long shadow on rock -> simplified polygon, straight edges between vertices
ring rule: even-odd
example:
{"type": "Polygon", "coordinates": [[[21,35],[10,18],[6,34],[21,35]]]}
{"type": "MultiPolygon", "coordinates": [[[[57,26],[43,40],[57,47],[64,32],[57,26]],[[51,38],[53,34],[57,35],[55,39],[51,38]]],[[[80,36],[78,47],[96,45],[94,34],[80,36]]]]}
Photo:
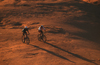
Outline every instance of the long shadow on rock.
{"type": "MultiPolygon", "coordinates": [[[[64,2],[66,3],[62,3],[50,4],[55,6],[57,5],[61,6],[59,5],[65,6],[69,6],[67,7],[74,6],[78,8],[78,9],[83,11],[87,13],[88,14],[79,17],[75,17],[72,19],[71,19],[69,24],[70,24],[80,29],[82,29],[86,31],[88,32],[84,34],[85,33],[71,33],[73,34],[84,38],[91,41],[98,43],[100,43],[100,39],[99,41],[100,37],[100,29],[99,31],[100,25],[100,18],[99,20],[100,16],[99,13],[100,15],[100,6],[96,5],[94,5],[87,3],[84,2],[83,4],[81,3],[70,3],[64,2]],[[83,23],[79,22],[81,21],[86,21],[83,23]]],[[[66,23],[63,24],[68,24],[67,20],[66,23]]]]}
{"type": "Polygon", "coordinates": [[[34,22],[36,23],[32,23],[31,25],[39,24],[39,22],[34,22]]]}
{"type": "Polygon", "coordinates": [[[3,19],[3,17],[0,17],[0,23],[3,19]]]}
{"type": "Polygon", "coordinates": [[[61,58],[69,61],[73,63],[76,63],[60,55],[53,52],[40,47],[35,45],[29,44],[30,45],[42,50],[43,50],[51,54],[61,58]]]}
{"type": "Polygon", "coordinates": [[[63,7],[67,7],[74,6],[78,8],[78,9],[86,12],[90,15],[90,14],[94,14],[97,18],[100,18],[100,15],[97,13],[100,13],[100,6],[87,3],[83,2],[84,3],[74,2],[70,3],[72,2],[68,3],[69,2],[61,2],[59,3],[37,3],[37,5],[41,5],[42,9],[45,9],[42,7],[45,7],[47,11],[48,10],[56,11],[59,12],[57,11],[64,12],[68,12],[68,10],[63,9],[63,7]]]}
{"type": "Polygon", "coordinates": [[[4,23],[2,22],[1,22],[3,19],[3,17],[0,17],[0,28],[1,27],[6,26],[2,24],[4,23]]]}
{"type": "Polygon", "coordinates": [[[23,27],[11,27],[13,28],[9,28],[12,29],[23,29],[23,27]]]}
{"type": "Polygon", "coordinates": [[[65,50],[59,47],[49,43],[45,43],[59,49],[72,55],[85,61],[87,61],[96,65],[99,65],[95,63],[88,59],[77,54],[75,54],[71,52],[65,50]]]}
{"type": "Polygon", "coordinates": [[[100,37],[100,29],[99,31],[100,25],[99,27],[100,24],[95,24],[97,25],[88,23],[84,22],[86,23],[77,22],[73,22],[71,23],[67,23],[65,24],[69,24],[73,26],[86,31],[85,33],[83,32],[71,33],[72,34],[86,39],[87,40],[94,41],[92,42],[100,43],[100,39],[99,41],[100,37]]]}
{"type": "Polygon", "coordinates": [[[21,26],[23,24],[19,22],[16,22],[12,25],[17,26],[21,26]]]}
{"type": "Polygon", "coordinates": [[[60,34],[65,34],[66,32],[63,28],[59,28],[53,27],[54,28],[49,27],[45,27],[51,30],[47,31],[49,33],[57,34],[62,33],[60,34]]]}

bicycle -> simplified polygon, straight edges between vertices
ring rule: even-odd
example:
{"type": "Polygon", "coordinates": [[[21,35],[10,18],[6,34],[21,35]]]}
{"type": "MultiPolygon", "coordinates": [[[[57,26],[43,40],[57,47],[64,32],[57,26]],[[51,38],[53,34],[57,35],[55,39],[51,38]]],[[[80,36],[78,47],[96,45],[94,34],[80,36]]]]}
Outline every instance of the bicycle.
{"type": "Polygon", "coordinates": [[[44,34],[40,35],[42,34],[38,34],[38,36],[37,36],[39,41],[47,42],[45,41],[47,40],[45,35],[44,34]]]}
{"type": "Polygon", "coordinates": [[[30,43],[30,40],[28,36],[29,34],[27,36],[25,35],[24,40],[22,35],[22,42],[28,44],[30,43]]]}

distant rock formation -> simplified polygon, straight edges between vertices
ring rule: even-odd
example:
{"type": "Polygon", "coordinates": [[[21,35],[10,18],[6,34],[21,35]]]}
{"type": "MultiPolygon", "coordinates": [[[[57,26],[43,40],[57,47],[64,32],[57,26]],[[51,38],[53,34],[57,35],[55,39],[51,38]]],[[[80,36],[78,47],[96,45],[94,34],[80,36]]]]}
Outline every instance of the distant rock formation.
{"type": "Polygon", "coordinates": [[[21,1],[22,0],[0,0],[0,5],[4,5],[11,4],[15,4],[21,1]]]}
{"type": "Polygon", "coordinates": [[[3,1],[5,0],[0,0],[0,2],[3,1]]]}
{"type": "MultiPolygon", "coordinates": [[[[58,2],[62,2],[66,1],[64,2],[68,1],[72,1],[70,0],[65,0],[67,1],[63,0],[0,0],[0,7],[1,5],[5,5],[14,4],[15,5],[19,3],[25,3],[26,1],[30,2],[28,1],[34,1],[41,2],[39,1],[52,2],[56,2],[54,1],[58,2]]],[[[73,0],[76,1],[83,1],[88,3],[92,3],[92,4],[96,5],[100,4],[100,0],[73,0]]]]}
{"type": "Polygon", "coordinates": [[[95,5],[99,5],[100,4],[100,0],[82,0],[88,3],[91,3],[95,5]]]}

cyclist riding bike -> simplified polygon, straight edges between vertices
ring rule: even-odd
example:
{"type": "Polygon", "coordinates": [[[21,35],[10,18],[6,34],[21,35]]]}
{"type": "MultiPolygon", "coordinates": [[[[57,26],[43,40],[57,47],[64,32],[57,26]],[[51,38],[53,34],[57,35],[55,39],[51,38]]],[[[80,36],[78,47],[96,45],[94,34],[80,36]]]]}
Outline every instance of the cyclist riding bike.
{"type": "Polygon", "coordinates": [[[27,38],[27,34],[29,34],[28,27],[26,25],[25,28],[22,30],[23,34],[23,43],[25,40],[25,35],[27,38]]]}
{"type": "Polygon", "coordinates": [[[43,30],[46,31],[43,25],[42,25],[38,28],[38,32],[42,35],[40,36],[43,36],[43,30]]]}

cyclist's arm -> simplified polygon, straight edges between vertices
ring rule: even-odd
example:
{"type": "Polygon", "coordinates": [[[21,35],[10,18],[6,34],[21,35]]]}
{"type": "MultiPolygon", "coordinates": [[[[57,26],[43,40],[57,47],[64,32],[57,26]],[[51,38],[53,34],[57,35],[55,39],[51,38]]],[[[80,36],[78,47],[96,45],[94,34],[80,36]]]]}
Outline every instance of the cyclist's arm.
{"type": "Polygon", "coordinates": [[[24,34],[24,29],[22,29],[22,33],[24,34]]]}
{"type": "Polygon", "coordinates": [[[43,27],[44,32],[45,30],[45,28],[43,27]]]}
{"type": "Polygon", "coordinates": [[[43,26],[44,31],[46,32],[45,28],[43,26]]]}
{"type": "Polygon", "coordinates": [[[29,31],[27,29],[27,34],[29,34],[29,31]]]}
{"type": "Polygon", "coordinates": [[[27,31],[29,35],[29,30],[27,30],[27,31]]]}

